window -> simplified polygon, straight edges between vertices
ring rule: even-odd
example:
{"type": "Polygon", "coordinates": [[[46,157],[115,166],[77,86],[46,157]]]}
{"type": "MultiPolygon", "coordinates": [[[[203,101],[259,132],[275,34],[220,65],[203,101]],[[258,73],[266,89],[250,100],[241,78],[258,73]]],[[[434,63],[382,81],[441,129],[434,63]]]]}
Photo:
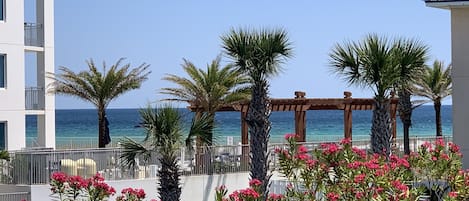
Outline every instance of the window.
{"type": "Polygon", "coordinates": [[[0,0],[0,21],[3,21],[4,19],[4,13],[5,15],[4,9],[5,5],[4,7],[4,0],[0,0]]]}
{"type": "Polygon", "coordinates": [[[0,88],[5,88],[6,68],[6,56],[4,54],[0,54],[0,88]]]}
{"type": "Polygon", "coordinates": [[[0,122],[0,150],[5,150],[6,146],[5,142],[6,136],[6,123],[4,122],[0,122]]]}

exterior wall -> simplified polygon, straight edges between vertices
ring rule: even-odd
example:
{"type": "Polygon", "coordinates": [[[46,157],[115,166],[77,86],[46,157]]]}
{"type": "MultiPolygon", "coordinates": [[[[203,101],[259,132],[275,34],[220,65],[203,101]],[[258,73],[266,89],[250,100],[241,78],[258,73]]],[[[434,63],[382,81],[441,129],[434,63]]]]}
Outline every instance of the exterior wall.
{"type": "Polygon", "coordinates": [[[37,52],[37,82],[39,87],[44,87],[45,91],[44,98],[44,115],[38,115],[38,143],[42,146],[51,148],[55,148],[55,95],[52,93],[47,93],[48,87],[53,80],[47,78],[47,73],[54,73],[55,64],[54,63],[54,9],[53,0],[43,0],[41,1],[37,1],[37,22],[43,25],[44,32],[41,37],[44,41],[44,52],[37,52]]]}
{"type": "MultiPolygon", "coordinates": [[[[26,143],[25,114],[31,114],[38,115],[38,142],[40,146],[55,148],[55,96],[51,93],[42,94],[39,98],[41,104],[45,106],[43,110],[33,112],[25,110],[25,69],[25,51],[24,36],[24,0],[0,0],[5,2],[5,17],[3,21],[0,21],[0,54],[6,54],[6,88],[0,90],[0,122],[7,122],[6,143],[6,150],[17,150],[26,147],[26,143]]],[[[35,47],[33,48],[37,55],[37,86],[45,88],[53,81],[46,78],[48,72],[54,72],[54,10],[53,0],[36,0],[36,22],[43,25],[43,32],[38,34],[39,38],[44,41],[44,47],[35,47]]],[[[26,1],[28,4],[32,1],[26,1]]]]}
{"type": "MultiPolygon", "coordinates": [[[[228,189],[230,194],[234,190],[244,189],[248,187],[248,181],[249,175],[249,172],[239,173],[216,175],[186,176],[181,177],[182,190],[181,201],[214,201],[215,188],[224,184],[228,189]]],[[[125,188],[131,187],[134,188],[143,188],[145,191],[148,199],[157,199],[158,178],[152,179],[131,180],[113,181],[106,182],[115,188],[117,193],[111,200],[114,200],[117,195],[120,195],[120,191],[125,188]]],[[[50,189],[49,185],[33,185],[31,188],[31,201],[41,201],[49,199],[50,189]]]]}
{"type": "Polygon", "coordinates": [[[463,168],[465,169],[469,168],[469,130],[467,124],[469,117],[469,108],[466,103],[469,103],[469,95],[467,87],[469,86],[469,56],[467,55],[469,51],[469,8],[451,8],[451,15],[452,59],[453,70],[452,74],[453,88],[452,100],[453,116],[453,140],[461,147],[461,151],[464,156],[463,159],[463,168]]]}
{"type": "Polygon", "coordinates": [[[7,0],[5,4],[5,20],[0,23],[0,53],[6,54],[6,88],[0,90],[0,121],[6,121],[7,125],[6,148],[9,150],[17,150],[25,146],[25,114],[24,110],[25,106],[25,95],[24,90],[25,86],[24,57],[24,11],[23,9],[24,5],[23,1],[11,0],[7,0]]]}

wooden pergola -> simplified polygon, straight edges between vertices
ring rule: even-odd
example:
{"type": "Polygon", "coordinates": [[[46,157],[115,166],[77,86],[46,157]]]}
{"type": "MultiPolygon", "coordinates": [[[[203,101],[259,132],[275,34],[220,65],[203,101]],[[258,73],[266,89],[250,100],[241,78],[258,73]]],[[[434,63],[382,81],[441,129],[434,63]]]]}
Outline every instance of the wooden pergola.
{"type": "MultiPolygon", "coordinates": [[[[271,107],[272,111],[294,111],[295,127],[295,132],[298,136],[298,142],[306,142],[306,111],[311,110],[344,110],[344,138],[352,138],[352,110],[373,110],[374,106],[375,100],[371,98],[352,98],[352,92],[344,92],[344,98],[305,98],[305,92],[297,91],[295,93],[295,97],[291,99],[281,98],[271,98],[271,107]]],[[[241,143],[245,145],[249,144],[248,131],[248,126],[245,120],[249,106],[249,101],[235,104],[224,106],[217,111],[237,111],[241,113],[241,143]]],[[[397,98],[392,98],[391,101],[390,111],[392,122],[392,133],[394,140],[396,137],[396,112],[398,100],[397,98]]],[[[200,107],[192,104],[187,108],[194,112],[199,111],[200,107]]]]}

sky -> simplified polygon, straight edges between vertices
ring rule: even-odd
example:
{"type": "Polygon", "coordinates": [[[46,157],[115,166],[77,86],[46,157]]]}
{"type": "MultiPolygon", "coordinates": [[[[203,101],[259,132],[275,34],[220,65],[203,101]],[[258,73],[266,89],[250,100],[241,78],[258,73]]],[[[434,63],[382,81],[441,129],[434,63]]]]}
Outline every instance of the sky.
{"type": "MultiPolygon", "coordinates": [[[[328,65],[331,48],[337,43],[341,43],[347,40],[358,41],[370,32],[389,37],[403,37],[419,39],[430,47],[430,62],[436,59],[451,63],[450,11],[426,7],[422,0],[399,0],[383,1],[371,0],[349,1],[319,1],[303,0],[293,1],[243,0],[165,1],[143,0],[136,1],[112,0],[89,0],[71,1],[55,0],[55,65],[68,67],[76,72],[88,69],[85,60],[92,58],[99,65],[105,61],[109,66],[123,56],[133,67],[145,63],[150,64],[151,73],[140,89],[131,91],[117,98],[110,104],[108,108],[139,108],[167,97],[159,93],[161,88],[176,86],[161,79],[167,74],[186,76],[181,67],[184,58],[194,63],[197,67],[205,69],[206,65],[222,53],[220,36],[226,34],[233,28],[245,27],[254,28],[282,28],[286,30],[293,47],[293,56],[282,65],[284,72],[270,80],[270,96],[274,98],[294,98],[294,91],[304,91],[309,98],[341,98],[344,91],[351,91],[354,97],[373,97],[371,89],[350,86],[338,76],[332,73],[328,65]]],[[[91,104],[73,97],[56,96],[56,109],[71,109],[94,108],[91,104]]],[[[230,60],[224,56],[223,61],[226,65],[230,60]]],[[[451,104],[451,99],[446,99],[443,104],[451,104]]],[[[181,103],[175,106],[187,106],[181,103]]]]}

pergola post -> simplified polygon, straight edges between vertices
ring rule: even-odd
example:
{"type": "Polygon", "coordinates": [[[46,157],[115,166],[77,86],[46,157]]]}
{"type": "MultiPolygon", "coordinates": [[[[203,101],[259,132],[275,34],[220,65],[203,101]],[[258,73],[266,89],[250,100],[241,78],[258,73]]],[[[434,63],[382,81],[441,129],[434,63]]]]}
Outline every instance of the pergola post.
{"type": "MultiPolygon", "coordinates": [[[[295,132],[297,136],[297,141],[300,142],[305,142],[306,140],[306,110],[302,105],[295,107],[295,132]]],[[[297,91],[295,91],[295,99],[305,99],[305,92],[297,91]]]]}
{"type": "Polygon", "coordinates": [[[352,107],[351,109],[352,97],[351,99],[352,94],[351,92],[345,91],[344,94],[344,138],[347,138],[352,139],[352,107]]]}
{"type": "Polygon", "coordinates": [[[247,105],[242,105],[240,110],[241,112],[241,143],[242,149],[241,147],[242,152],[241,165],[242,168],[249,168],[249,143],[248,130],[248,126],[246,120],[247,115],[249,106],[247,105]]]}

